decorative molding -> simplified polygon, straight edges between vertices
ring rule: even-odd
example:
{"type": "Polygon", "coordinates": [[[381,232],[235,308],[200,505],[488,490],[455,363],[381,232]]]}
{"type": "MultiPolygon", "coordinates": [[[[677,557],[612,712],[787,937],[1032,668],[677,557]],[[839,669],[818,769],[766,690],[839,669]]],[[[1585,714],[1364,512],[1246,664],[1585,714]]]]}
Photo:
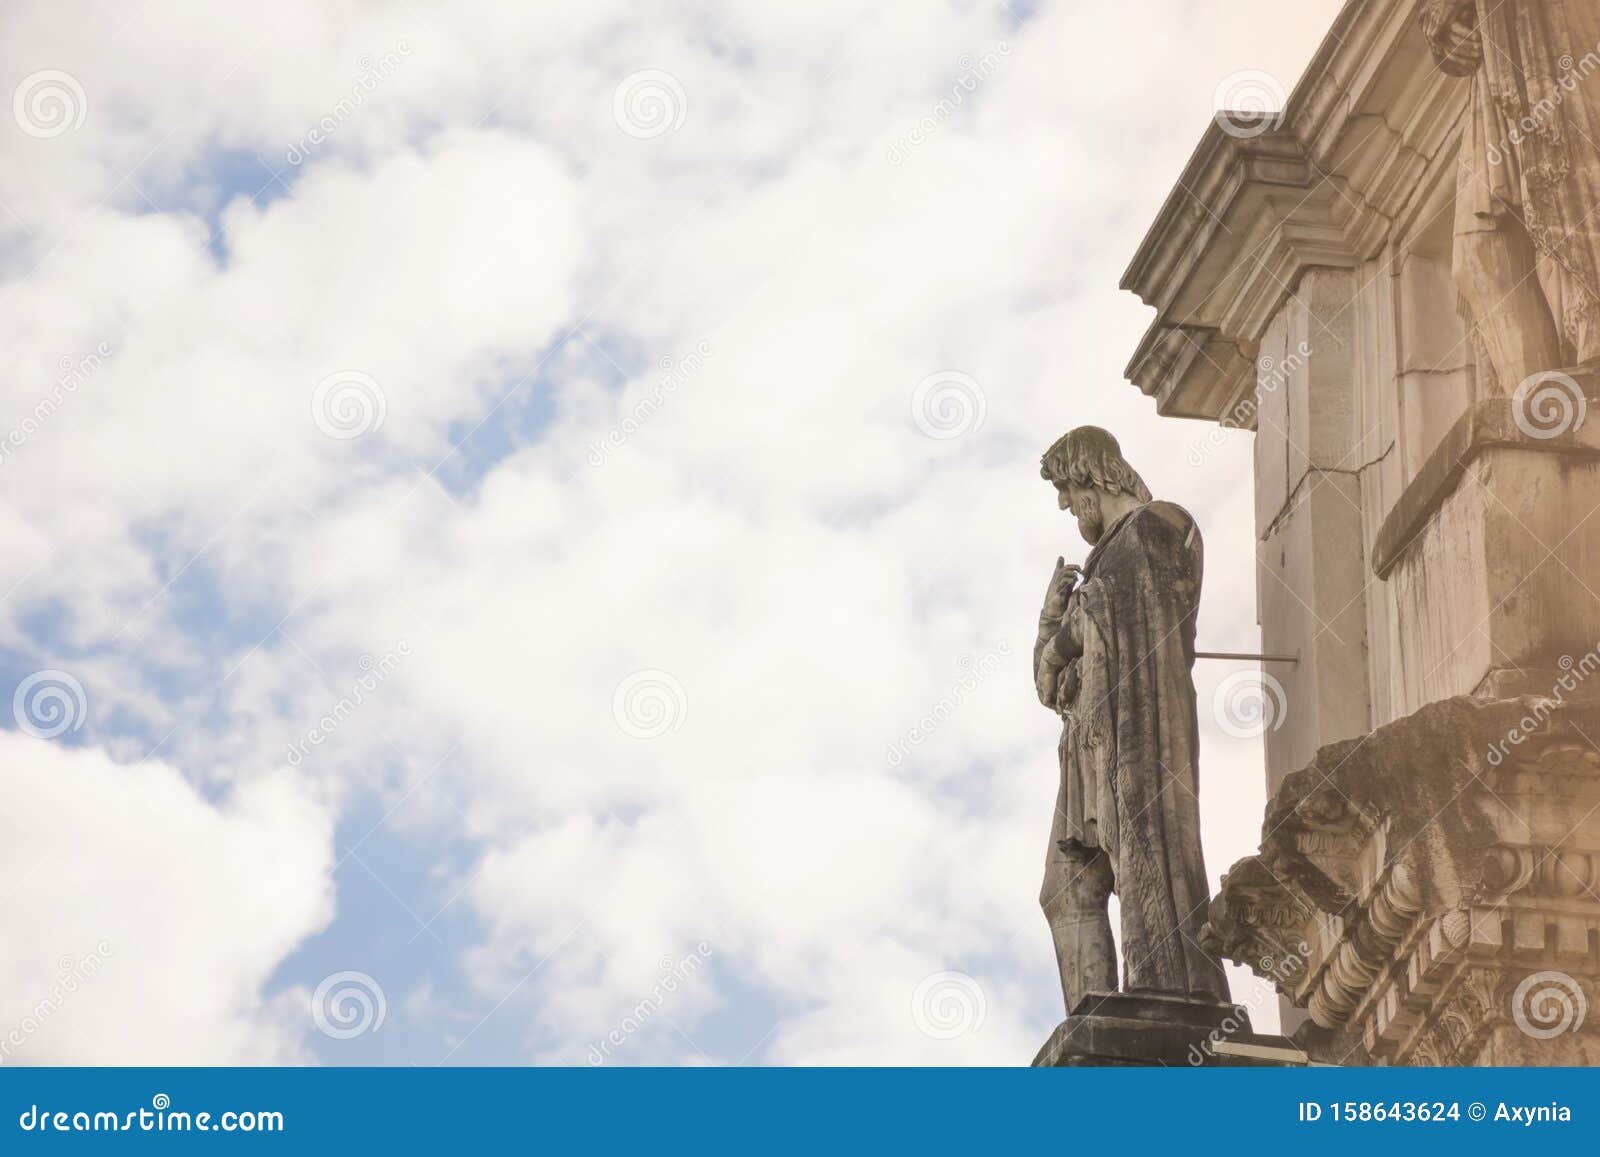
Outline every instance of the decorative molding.
{"type": "Polygon", "coordinates": [[[1271,319],[1297,290],[1304,271],[1317,267],[1351,268],[1378,257],[1386,245],[1404,238],[1439,182],[1431,180],[1453,157],[1468,86],[1436,70],[1416,20],[1423,0],[1354,0],[1346,5],[1289,100],[1279,124],[1255,136],[1233,136],[1216,121],[1210,125],[1124,274],[1122,284],[1157,311],[1127,369],[1127,377],[1156,402],[1160,414],[1222,421],[1255,387],[1255,374],[1245,372],[1271,319]],[[1194,352],[1176,357],[1181,342],[1194,352]]]}
{"type": "MultiPolygon", "coordinates": [[[[1370,1060],[1385,1064],[1482,1063],[1493,1033],[1495,1063],[1554,1063],[1546,1042],[1515,1026],[1508,994],[1519,980],[1542,969],[1560,969],[1578,988],[1600,993],[1600,757],[1583,736],[1600,733],[1600,703],[1454,699],[1434,703],[1363,738],[1326,746],[1308,767],[1286,778],[1268,807],[1261,852],[1233,866],[1212,906],[1201,940],[1208,948],[1255,970],[1322,1027],[1361,1041],[1370,1060]],[[1541,725],[1512,748],[1503,740],[1537,709],[1541,725]]],[[[1561,1058],[1600,1046],[1600,1036],[1561,1044],[1561,1058]]]]}

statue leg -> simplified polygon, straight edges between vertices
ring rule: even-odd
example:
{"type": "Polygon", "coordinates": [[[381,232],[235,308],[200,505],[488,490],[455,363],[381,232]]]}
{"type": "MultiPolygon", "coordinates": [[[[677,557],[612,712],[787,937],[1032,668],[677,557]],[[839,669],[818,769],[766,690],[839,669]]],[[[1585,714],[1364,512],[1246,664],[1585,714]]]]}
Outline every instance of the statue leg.
{"type": "Polygon", "coordinates": [[[1113,887],[1113,872],[1107,855],[1099,848],[1088,848],[1072,838],[1062,839],[1053,833],[1040,900],[1050,926],[1055,947],[1067,1013],[1071,1014],[1086,992],[1117,990],[1116,952],[1106,906],[1113,887]]]}
{"type": "Polygon", "coordinates": [[[1477,227],[1456,234],[1453,276],[1492,361],[1502,391],[1510,395],[1529,375],[1564,365],[1562,346],[1550,305],[1541,282],[1533,244],[1522,224],[1509,213],[1494,222],[1484,221],[1477,227]]]}

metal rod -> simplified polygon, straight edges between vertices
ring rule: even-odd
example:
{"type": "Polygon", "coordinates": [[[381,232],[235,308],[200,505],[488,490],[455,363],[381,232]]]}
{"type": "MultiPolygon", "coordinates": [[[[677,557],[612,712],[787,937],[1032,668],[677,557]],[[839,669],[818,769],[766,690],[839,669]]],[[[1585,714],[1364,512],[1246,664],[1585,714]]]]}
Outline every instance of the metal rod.
{"type": "Polygon", "coordinates": [[[1281,655],[1235,652],[1207,651],[1195,651],[1195,658],[1227,660],[1248,660],[1252,661],[1298,663],[1298,655],[1281,655]]]}

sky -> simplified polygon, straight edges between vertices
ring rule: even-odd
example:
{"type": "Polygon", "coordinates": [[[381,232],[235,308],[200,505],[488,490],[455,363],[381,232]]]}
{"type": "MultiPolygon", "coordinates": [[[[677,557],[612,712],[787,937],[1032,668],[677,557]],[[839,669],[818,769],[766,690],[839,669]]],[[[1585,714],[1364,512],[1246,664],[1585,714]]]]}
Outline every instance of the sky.
{"type": "MultiPolygon", "coordinates": [[[[1054,560],[1086,551],[1037,470],[1041,451],[1074,424],[1110,427],[1155,493],[1190,507],[1208,543],[1201,647],[1256,649],[1250,435],[1160,417],[1122,373],[1152,315],[1117,280],[1219,103],[1290,91],[1338,9],[1336,0],[1127,0],[1123,3],[468,3],[51,3],[10,4],[0,77],[13,102],[0,133],[0,663],[0,867],[10,934],[0,945],[0,1064],[1018,1064],[1029,1060],[1062,1014],[1050,937],[1036,902],[1056,786],[1056,719],[1035,702],[1028,656],[1054,560]]],[[[1209,709],[1239,665],[1200,664],[1202,814],[1211,879],[1255,848],[1265,796],[1260,739],[1209,709]]],[[[1277,1023],[1265,986],[1229,969],[1259,1029],[1277,1023]]]]}

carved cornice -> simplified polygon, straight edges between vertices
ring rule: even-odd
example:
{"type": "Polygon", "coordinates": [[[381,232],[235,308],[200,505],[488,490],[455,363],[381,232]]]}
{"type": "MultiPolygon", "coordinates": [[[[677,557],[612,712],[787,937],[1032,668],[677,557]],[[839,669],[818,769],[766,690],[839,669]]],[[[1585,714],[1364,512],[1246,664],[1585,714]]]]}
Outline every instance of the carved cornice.
{"type": "Polygon", "coordinates": [[[1452,153],[1468,86],[1438,72],[1416,23],[1421,0],[1353,0],[1346,4],[1275,126],[1256,135],[1240,135],[1213,121],[1123,276],[1122,287],[1136,293],[1158,313],[1127,368],[1127,376],[1168,415],[1223,420],[1256,385],[1249,367],[1265,329],[1309,267],[1350,268],[1375,256],[1417,216],[1452,153]]]}
{"type": "Polygon", "coordinates": [[[1360,1038],[1373,1058],[1388,1063],[1425,1063],[1417,1057],[1459,1057],[1466,1048],[1450,1002],[1479,1000],[1463,979],[1464,969],[1483,968],[1500,977],[1552,964],[1600,980],[1600,755],[1584,736],[1600,734],[1600,704],[1458,698],[1432,704],[1365,737],[1324,747],[1310,766],[1286,778],[1268,807],[1260,853],[1235,865],[1226,876],[1201,938],[1210,949],[1254,969],[1321,1026],[1360,1038]]]}

